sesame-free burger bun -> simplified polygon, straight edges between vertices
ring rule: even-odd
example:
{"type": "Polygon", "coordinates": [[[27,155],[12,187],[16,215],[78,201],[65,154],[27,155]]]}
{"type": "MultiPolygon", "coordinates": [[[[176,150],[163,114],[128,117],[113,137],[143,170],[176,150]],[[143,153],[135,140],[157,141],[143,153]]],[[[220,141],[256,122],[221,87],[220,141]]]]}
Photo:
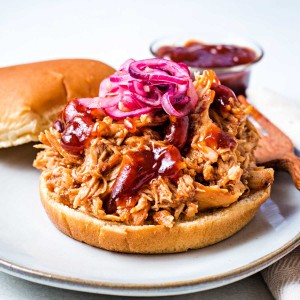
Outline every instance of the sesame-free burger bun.
{"type": "Polygon", "coordinates": [[[61,59],[57,60],[47,61],[1,68],[0,69],[0,148],[14,146],[33,141],[38,141],[38,137],[39,133],[49,127],[58,114],[69,100],[78,97],[94,97],[98,95],[100,82],[105,78],[114,73],[114,69],[99,61],[84,59],[61,59]]]}
{"type": "Polygon", "coordinates": [[[77,240],[93,246],[116,252],[137,253],[171,253],[180,252],[203,247],[214,244],[229,237],[241,229],[252,220],[260,206],[270,195],[270,187],[251,193],[249,196],[238,201],[225,208],[216,209],[205,213],[199,213],[193,221],[177,221],[172,228],[168,228],[162,225],[153,225],[131,226],[116,222],[100,220],[64,205],[57,202],[53,193],[48,190],[43,176],[40,177],[40,193],[42,202],[47,214],[56,227],[65,234],[77,240]]]}

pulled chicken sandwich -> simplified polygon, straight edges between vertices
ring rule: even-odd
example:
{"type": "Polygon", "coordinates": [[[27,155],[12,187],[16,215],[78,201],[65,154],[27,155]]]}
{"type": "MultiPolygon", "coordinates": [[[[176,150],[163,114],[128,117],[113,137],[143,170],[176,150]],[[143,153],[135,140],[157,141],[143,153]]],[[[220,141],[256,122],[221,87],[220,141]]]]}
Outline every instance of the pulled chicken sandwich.
{"type": "Polygon", "coordinates": [[[241,229],[253,218],[260,205],[269,197],[270,187],[273,182],[273,170],[256,165],[254,153],[259,137],[255,128],[247,118],[250,108],[246,108],[229,88],[221,84],[213,71],[207,70],[196,74],[192,82],[187,65],[155,58],[138,61],[131,59],[125,62],[118,71],[101,82],[99,97],[74,99],[68,103],[50,128],[39,135],[41,144],[36,147],[43,149],[38,154],[33,166],[42,171],[40,182],[41,199],[48,215],[57,228],[73,238],[91,245],[113,251],[139,253],[169,253],[204,247],[225,239],[241,229]]]}

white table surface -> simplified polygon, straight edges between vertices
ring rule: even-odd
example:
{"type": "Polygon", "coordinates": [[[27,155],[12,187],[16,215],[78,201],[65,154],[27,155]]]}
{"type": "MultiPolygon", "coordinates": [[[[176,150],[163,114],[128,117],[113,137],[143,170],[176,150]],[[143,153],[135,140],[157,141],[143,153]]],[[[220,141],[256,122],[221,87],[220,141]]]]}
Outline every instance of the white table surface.
{"type": "MultiPolygon", "coordinates": [[[[260,43],[266,52],[262,61],[254,67],[250,87],[255,88],[266,88],[300,102],[299,92],[300,48],[300,2],[291,0],[279,1],[275,0],[229,1],[216,0],[212,1],[173,0],[169,1],[157,0],[140,1],[136,0],[118,1],[109,0],[103,1],[66,1],[0,0],[0,67],[17,64],[49,59],[64,58],[90,58],[102,60],[116,68],[129,57],[141,59],[150,57],[149,44],[158,37],[199,32],[220,32],[229,35],[247,37],[260,43]]],[[[69,291],[40,285],[22,280],[0,272],[0,299],[119,299],[119,297],[102,296],[69,291]]],[[[173,299],[258,299],[273,299],[259,273],[239,282],[213,290],[184,296],[169,297],[173,299]]]]}

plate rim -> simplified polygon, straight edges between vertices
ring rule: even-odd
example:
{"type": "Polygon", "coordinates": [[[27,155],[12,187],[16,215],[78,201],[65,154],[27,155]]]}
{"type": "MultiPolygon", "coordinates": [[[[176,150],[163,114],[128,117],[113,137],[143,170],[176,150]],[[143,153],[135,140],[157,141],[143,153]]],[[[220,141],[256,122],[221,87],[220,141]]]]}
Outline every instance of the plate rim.
{"type": "Polygon", "coordinates": [[[143,292],[150,296],[176,295],[194,292],[207,290],[229,284],[247,277],[261,270],[275,262],[287,254],[300,245],[300,232],[294,238],[279,248],[254,261],[235,269],[215,275],[208,276],[190,280],[185,280],[153,284],[119,283],[114,283],[101,281],[89,280],[73,277],[60,275],[53,273],[41,271],[29,268],[0,258],[0,270],[8,274],[27,280],[41,284],[61,288],[72,290],[105,294],[109,295],[132,296],[139,296],[144,295],[143,292]],[[179,290],[190,286],[191,290],[179,290]]]}

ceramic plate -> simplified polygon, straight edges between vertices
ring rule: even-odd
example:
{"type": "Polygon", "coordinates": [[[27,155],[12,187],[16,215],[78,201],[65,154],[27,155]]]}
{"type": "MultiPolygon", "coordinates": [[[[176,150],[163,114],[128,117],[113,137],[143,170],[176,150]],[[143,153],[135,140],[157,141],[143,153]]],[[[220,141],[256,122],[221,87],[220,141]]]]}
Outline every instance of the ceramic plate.
{"type": "Polygon", "coordinates": [[[299,230],[300,226],[300,194],[294,187],[288,175],[281,172],[277,177],[271,197],[262,207],[254,219],[241,231],[232,237],[215,245],[202,249],[179,254],[147,255],[117,254],[94,248],[69,238],[57,230],[48,219],[39,201],[38,188],[39,172],[31,166],[35,153],[32,144],[0,150],[0,180],[1,184],[0,199],[0,270],[31,281],[62,288],[106,294],[133,296],[151,296],[181,294],[210,289],[236,281],[257,272],[278,259],[297,246],[300,242],[299,230]]]}

